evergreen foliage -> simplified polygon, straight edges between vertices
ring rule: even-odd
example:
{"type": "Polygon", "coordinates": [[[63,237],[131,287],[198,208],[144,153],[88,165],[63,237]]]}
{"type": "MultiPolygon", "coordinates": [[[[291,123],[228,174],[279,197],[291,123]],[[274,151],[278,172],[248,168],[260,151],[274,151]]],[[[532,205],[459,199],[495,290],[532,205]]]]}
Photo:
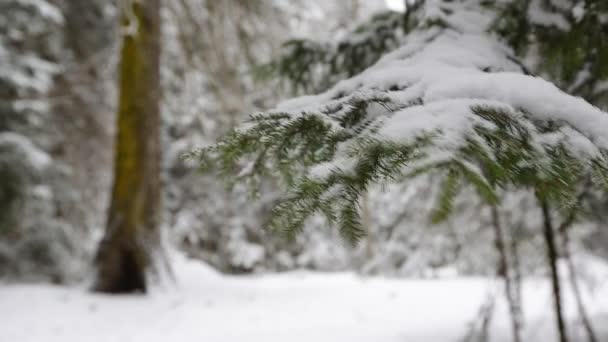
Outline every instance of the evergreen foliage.
{"type": "Polygon", "coordinates": [[[546,75],[558,85],[572,94],[580,96],[595,104],[605,107],[608,103],[608,92],[604,84],[608,78],[608,39],[608,3],[601,0],[568,0],[564,1],[546,0],[517,0],[498,3],[498,18],[493,29],[506,40],[522,58],[530,59],[533,69],[540,74],[546,75]]]}
{"type": "Polygon", "coordinates": [[[415,17],[410,15],[392,11],[385,11],[377,14],[357,27],[345,37],[336,42],[324,43],[315,42],[305,39],[295,39],[285,42],[278,58],[271,62],[257,68],[256,72],[260,78],[280,78],[291,87],[292,93],[317,93],[327,89],[339,81],[358,74],[376,62],[386,53],[397,48],[405,35],[418,24],[415,17]]]}
{"type": "MultiPolygon", "coordinates": [[[[421,86],[417,83],[427,75],[433,75],[432,81],[442,82],[434,73],[445,63],[450,66],[444,70],[446,77],[469,78],[473,85],[475,74],[449,74],[469,63],[467,54],[451,57],[448,50],[469,43],[471,35],[487,36],[487,28],[470,26],[469,21],[475,22],[475,15],[488,16],[488,7],[483,1],[439,2],[421,2],[415,13],[422,18],[404,46],[382,62],[347,82],[342,83],[321,96],[292,101],[271,112],[255,115],[246,127],[234,131],[214,146],[197,151],[189,156],[199,158],[204,168],[217,167],[225,174],[235,174],[247,159],[253,167],[247,167],[247,175],[277,171],[290,187],[288,195],[277,206],[269,226],[272,230],[281,231],[292,237],[303,228],[306,219],[315,213],[323,214],[329,222],[336,223],[343,237],[352,243],[365,235],[359,212],[362,194],[366,192],[371,184],[406,181],[416,176],[429,173],[441,175],[442,179],[436,207],[431,214],[433,222],[445,221],[454,210],[454,201],[461,189],[471,186],[486,205],[498,206],[505,192],[526,190],[565,213],[572,207],[581,184],[588,181],[604,189],[607,175],[606,150],[596,141],[603,138],[581,131],[577,122],[549,114],[533,112],[540,110],[538,105],[527,106],[507,99],[499,86],[489,98],[455,89],[456,97],[445,103],[428,104],[424,89],[421,96],[415,95],[420,87],[427,89],[435,84],[421,86]],[[390,121],[395,116],[405,116],[408,110],[427,114],[430,120],[437,111],[445,110],[452,111],[452,116],[465,116],[455,138],[449,123],[415,129],[413,135],[405,139],[387,136],[381,130],[400,121],[390,121]],[[391,63],[402,63],[413,68],[395,69],[394,73],[403,72],[402,78],[392,74],[391,63]],[[425,54],[425,50],[446,52],[447,57],[425,54]]],[[[479,55],[492,55],[484,46],[472,61],[479,73],[486,73],[488,81],[496,75],[495,83],[515,81],[491,70],[517,69],[521,64],[507,54],[496,60],[489,59],[477,61],[479,55]]],[[[556,101],[568,101],[568,95],[551,90],[556,101]]],[[[530,87],[527,76],[516,79],[522,88],[530,87]]],[[[490,45],[497,52],[502,48],[490,45]]]]}
{"type": "Polygon", "coordinates": [[[0,144],[0,178],[4,180],[0,185],[0,212],[4,213],[0,219],[0,235],[8,233],[15,228],[17,217],[20,212],[19,209],[25,196],[24,190],[26,179],[24,179],[22,170],[28,170],[21,163],[15,150],[18,146],[11,144],[0,144]]]}
{"type": "Polygon", "coordinates": [[[0,275],[9,278],[43,280],[61,282],[75,279],[87,263],[88,235],[94,226],[95,218],[102,216],[90,205],[99,203],[100,194],[95,186],[105,178],[97,177],[103,169],[103,150],[100,146],[99,127],[94,124],[106,120],[93,106],[105,102],[103,83],[99,81],[103,65],[97,65],[92,55],[98,54],[108,43],[104,38],[113,33],[106,24],[113,21],[108,1],[89,1],[85,6],[80,2],[57,0],[38,0],[34,1],[1,1],[0,6],[0,113],[0,230],[0,275]],[[83,166],[89,161],[94,164],[92,173],[83,166]],[[87,147],[93,147],[94,153],[88,153],[87,147]],[[87,59],[86,67],[78,64],[87,59]],[[78,17],[69,15],[77,11],[78,17]],[[71,87],[77,81],[79,87],[71,87]],[[86,40],[86,49],[81,45],[86,40]]]}
{"type": "Polygon", "coordinates": [[[342,143],[350,136],[344,155],[347,159],[335,163],[323,177],[305,176],[291,183],[291,192],[276,207],[269,227],[276,231],[283,231],[292,237],[303,228],[306,219],[315,213],[322,213],[329,221],[338,224],[341,234],[353,243],[364,235],[358,210],[361,196],[371,184],[403,180],[429,172],[439,173],[443,177],[436,207],[432,214],[432,222],[442,222],[452,213],[454,200],[463,184],[472,186],[487,205],[499,205],[500,190],[523,188],[532,190],[538,197],[548,201],[565,210],[572,207],[582,182],[589,179],[598,187],[605,187],[608,174],[605,153],[591,158],[573,152],[565,136],[553,144],[544,143],[546,136],[558,133],[561,127],[553,122],[534,122],[522,112],[511,112],[505,109],[479,106],[471,109],[480,119],[471,133],[462,137],[465,142],[438,160],[434,156],[439,152],[433,138],[442,134],[420,135],[412,143],[406,144],[364,136],[351,137],[344,127],[332,130],[323,119],[311,115],[288,119],[286,115],[257,116],[255,120],[261,123],[243,131],[236,131],[216,146],[199,152],[205,168],[217,164],[224,173],[235,172],[242,158],[254,153],[256,162],[270,161],[273,169],[281,170],[283,176],[290,179],[297,166],[307,167],[323,163],[334,158],[338,143],[342,143]]]}

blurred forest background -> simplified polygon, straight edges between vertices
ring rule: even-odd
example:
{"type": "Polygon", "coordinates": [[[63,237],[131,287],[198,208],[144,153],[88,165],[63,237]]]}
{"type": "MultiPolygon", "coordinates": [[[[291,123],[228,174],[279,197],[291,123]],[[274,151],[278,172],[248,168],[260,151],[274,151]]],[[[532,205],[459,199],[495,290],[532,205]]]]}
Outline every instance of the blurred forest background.
{"type": "MultiPolygon", "coordinates": [[[[2,1],[0,13],[0,33],[2,114],[0,121],[0,155],[2,179],[0,246],[0,274],[5,278],[36,281],[73,282],[91,274],[96,245],[104,233],[112,185],[114,141],[118,100],[118,66],[120,62],[121,32],[120,18],[126,2],[106,1],[18,1],[2,1]]],[[[304,267],[323,269],[342,269],[354,266],[357,252],[341,247],[328,230],[312,230],[293,244],[260,229],[269,212],[274,198],[275,187],[270,183],[262,201],[252,201],[243,188],[231,192],[213,176],[202,176],[194,166],[185,165],[180,156],[193,149],[211,143],[251,113],[271,106],[292,93],[275,81],[255,82],[254,70],[278,55],[282,42],[294,37],[318,39],[342,35],[358,21],[385,7],[383,1],[346,2],[308,1],[227,1],[182,0],[165,2],[160,10],[163,27],[160,39],[163,50],[160,65],[162,96],[158,96],[162,123],[160,133],[163,156],[160,171],[163,185],[163,201],[159,209],[166,243],[210,263],[223,271],[234,273],[283,270],[304,267]]]]}
{"type": "MultiPolygon", "coordinates": [[[[424,22],[417,13],[426,1],[344,0],[165,0],[0,0],[0,279],[9,283],[36,282],[63,284],[86,283],[101,292],[146,291],[146,266],[158,259],[151,278],[171,278],[170,255],[177,250],[228,274],[270,273],[302,269],[321,271],[355,271],[361,274],[413,278],[436,278],[448,275],[512,277],[517,285],[523,277],[548,275],[544,236],[538,232],[544,218],[534,206],[535,199],[527,193],[507,192],[497,215],[471,193],[456,198],[448,220],[435,220],[425,214],[437,206],[438,179],[428,175],[409,183],[370,187],[359,206],[365,237],[355,247],[347,242],[320,217],[314,216],[294,239],[263,229],[285,188],[275,177],[262,177],[253,197],[248,182],[237,182],[231,190],[215,174],[201,173],[196,163],[183,159],[184,154],[211,144],[254,114],[295,96],[321,93],[343,80],[355,76],[406,41],[408,33],[424,22]],[[492,223],[499,214],[506,230],[497,236],[492,223]]],[[[574,96],[580,96],[604,111],[608,109],[608,9],[604,1],[580,0],[496,1],[493,34],[508,47],[511,58],[526,74],[540,75],[574,96]]],[[[607,193],[586,191],[584,206],[587,220],[574,220],[557,234],[564,242],[555,256],[567,261],[573,255],[603,259],[608,258],[607,193]]]]}
{"type": "MultiPolygon", "coordinates": [[[[423,183],[403,191],[399,185],[369,193],[364,208],[369,237],[354,249],[339,241],[338,235],[317,219],[293,243],[262,229],[279,191],[269,178],[257,202],[251,199],[245,186],[230,192],[215,176],[205,176],[179,158],[185,153],[213,142],[252,113],[271,106],[297,92],[320,90],[365,68],[398,44],[377,33],[399,38],[397,12],[387,12],[385,1],[239,1],[178,0],[165,2],[160,9],[162,24],[160,71],[162,82],[160,138],[163,154],[160,170],[163,185],[162,220],[163,241],[226,272],[239,273],[307,268],[323,270],[357,269],[363,272],[418,277],[449,266],[462,274],[486,274],[494,271],[492,233],[486,229],[488,215],[470,204],[448,223],[432,226],[417,212],[433,206],[432,188],[423,183]],[[338,44],[348,60],[335,66],[342,71],[322,80],[329,85],[282,81],[263,68],[286,50],[317,41],[323,49],[338,44]],[[388,43],[369,53],[365,38],[388,43]],[[355,29],[367,20],[367,28],[355,29]],[[295,38],[282,49],[282,43],[295,38]],[[369,22],[375,13],[377,20],[369,22]]],[[[11,279],[63,282],[76,281],[90,274],[97,243],[104,234],[112,182],[113,147],[118,99],[118,66],[120,62],[122,2],[100,1],[3,0],[1,7],[0,33],[2,114],[0,124],[1,197],[0,274],[11,279]]],[[[537,224],[536,218],[526,216],[526,203],[514,199],[506,215],[519,222],[516,240],[522,240],[521,248],[531,255],[524,260],[531,272],[538,265],[534,238],[524,239],[537,224]]],[[[598,253],[606,253],[606,233],[594,224],[577,230],[580,243],[598,253]]],[[[605,96],[595,96],[600,107],[605,96]]],[[[295,62],[289,67],[298,72],[299,65],[295,62]]],[[[314,66],[314,60],[299,63],[314,66]]]]}

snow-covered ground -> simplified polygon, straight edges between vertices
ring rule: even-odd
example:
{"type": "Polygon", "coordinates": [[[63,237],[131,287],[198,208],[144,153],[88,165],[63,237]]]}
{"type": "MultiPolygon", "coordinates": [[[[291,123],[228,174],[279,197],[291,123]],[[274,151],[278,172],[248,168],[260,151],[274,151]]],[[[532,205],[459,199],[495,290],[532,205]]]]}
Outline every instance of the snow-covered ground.
{"type": "MultiPolygon", "coordinates": [[[[461,341],[490,293],[495,293],[501,286],[488,280],[476,278],[453,278],[433,280],[415,280],[360,277],[349,273],[321,273],[299,272],[277,275],[253,276],[222,276],[202,264],[179,257],[174,261],[178,285],[154,291],[149,296],[107,296],[90,294],[83,288],[69,288],[46,285],[0,285],[0,342],[78,342],[82,341],[149,342],[174,342],[299,341],[314,342],[367,341],[374,342],[461,341]]],[[[549,294],[545,285],[540,279],[525,283],[525,312],[528,323],[525,336],[528,341],[551,341],[554,337],[549,294]]],[[[595,289],[587,299],[598,329],[608,336],[604,322],[608,321],[608,286],[602,284],[608,273],[594,272],[595,289]]],[[[500,303],[493,319],[493,341],[508,341],[508,322],[504,307],[500,303]]],[[[566,306],[573,315],[574,307],[570,301],[566,306]]]]}

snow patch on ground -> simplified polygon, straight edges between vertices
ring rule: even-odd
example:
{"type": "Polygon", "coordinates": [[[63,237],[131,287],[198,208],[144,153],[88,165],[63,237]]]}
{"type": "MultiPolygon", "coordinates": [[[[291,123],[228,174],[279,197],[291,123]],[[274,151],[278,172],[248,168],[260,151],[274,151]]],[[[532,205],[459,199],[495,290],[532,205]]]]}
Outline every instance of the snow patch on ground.
{"type": "MultiPolygon", "coordinates": [[[[238,277],[221,275],[203,264],[178,257],[174,262],[178,285],[163,289],[157,289],[147,296],[120,297],[91,294],[82,288],[70,288],[45,285],[0,285],[0,314],[3,318],[0,328],[0,341],[41,342],[102,341],[106,342],[207,341],[222,342],[245,341],[327,341],[420,342],[459,341],[465,336],[468,328],[488,294],[501,288],[500,284],[479,278],[449,278],[433,280],[417,280],[378,278],[363,278],[350,273],[327,273],[292,272],[288,274],[238,277]]],[[[525,308],[529,324],[525,335],[529,341],[550,340],[554,337],[548,290],[544,281],[532,280],[525,285],[525,308]]],[[[608,292],[606,287],[595,286],[589,307],[594,316],[608,319],[608,292]]],[[[505,306],[500,302],[494,320],[492,341],[510,341],[505,306]]],[[[572,318],[574,305],[566,303],[572,318]]]]}

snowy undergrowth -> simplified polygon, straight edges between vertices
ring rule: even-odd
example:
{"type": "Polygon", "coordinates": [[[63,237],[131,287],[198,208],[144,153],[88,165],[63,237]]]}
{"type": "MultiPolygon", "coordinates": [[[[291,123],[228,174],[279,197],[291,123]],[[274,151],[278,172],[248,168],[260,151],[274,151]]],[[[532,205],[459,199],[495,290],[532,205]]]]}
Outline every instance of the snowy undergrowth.
{"type": "MultiPolygon", "coordinates": [[[[0,328],[0,341],[44,342],[179,341],[266,341],[327,341],[424,342],[459,341],[465,336],[480,307],[500,286],[487,278],[450,278],[431,280],[416,280],[381,278],[362,278],[350,273],[324,273],[294,272],[278,275],[236,277],[220,275],[207,266],[179,256],[174,261],[178,285],[161,290],[157,288],[150,296],[114,297],[89,294],[82,288],[70,288],[45,285],[0,285],[0,314],[3,318],[0,328]]],[[[528,341],[553,340],[553,330],[549,292],[542,280],[528,280],[524,286],[525,312],[528,323],[525,335],[528,341]]],[[[603,262],[586,263],[595,285],[587,297],[592,315],[597,318],[599,331],[608,332],[599,322],[608,320],[608,285],[608,269],[603,262]]],[[[492,341],[509,341],[506,311],[499,299],[492,329],[492,341]]],[[[571,298],[567,298],[567,310],[572,318],[574,307],[571,298]]]]}

